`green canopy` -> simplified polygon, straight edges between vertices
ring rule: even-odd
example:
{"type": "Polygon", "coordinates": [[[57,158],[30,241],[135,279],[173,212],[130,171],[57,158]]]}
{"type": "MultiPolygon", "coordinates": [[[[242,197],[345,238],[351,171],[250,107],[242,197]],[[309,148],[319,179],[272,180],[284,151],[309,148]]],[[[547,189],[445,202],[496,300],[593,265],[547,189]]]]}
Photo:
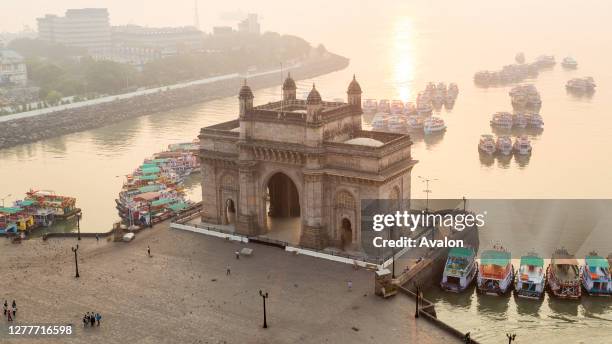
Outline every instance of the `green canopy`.
{"type": "Polygon", "coordinates": [[[139,193],[153,192],[157,191],[161,189],[161,185],[155,184],[151,185],[148,185],[141,187],[138,189],[139,193]]]}
{"type": "Polygon", "coordinates": [[[530,255],[526,255],[528,256],[522,256],[521,258],[520,265],[522,266],[526,265],[530,266],[543,267],[544,263],[543,258],[536,256],[530,255]]]}
{"type": "Polygon", "coordinates": [[[160,172],[160,168],[156,166],[147,167],[141,166],[141,170],[143,174],[153,174],[158,173],[160,172]]]}
{"type": "Polygon", "coordinates": [[[508,265],[510,261],[511,256],[509,252],[504,251],[492,250],[487,250],[482,253],[481,258],[481,265],[495,265],[504,267],[508,265]]]}
{"type": "Polygon", "coordinates": [[[36,203],[34,200],[26,199],[20,202],[21,207],[22,206],[30,206],[36,203]]]}
{"type": "Polygon", "coordinates": [[[586,264],[590,267],[595,267],[602,268],[604,269],[609,268],[609,264],[607,260],[602,257],[598,256],[588,256],[585,258],[586,264]]]}
{"type": "Polygon", "coordinates": [[[14,214],[22,211],[23,209],[24,208],[16,207],[0,207],[0,213],[14,214]]]}
{"type": "Polygon", "coordinates": [[[173,211],[176,212],[178,212],[185,209],[189,207],[190,206],[186,203],[182,202],[178,202],[178,203],[173,204],[168,207],[169,208],[173,211]]]}
{"type": "Polygon", "coordinates": [[[176,199],[166,198],[162,198],[155,201],[151,202],[151,205],[154,206],[158,206],[168,204],[172,204],[170,203],[176,202],[176,199]]]}
{"type": "Polygon", "coordinates": [[[139,176],[137,177],[141,180],[157,180],[159,177],[156,175],[141,175],[143,176],[139,176]]]}
{"type": "Polygon", "coordinates": [[[160,158],[152,160],[152,162],[158,164],[167,162],[170,159],[163,158],[160,158]]]}
{"type": "Polygon", "coordinates": [[[454,257],[456,257],[469,258],[474,256],[474,252],[473,250],[469,248],[459,247],[454,247],[456,248],[451,248],[448,255],[454,257]]]}

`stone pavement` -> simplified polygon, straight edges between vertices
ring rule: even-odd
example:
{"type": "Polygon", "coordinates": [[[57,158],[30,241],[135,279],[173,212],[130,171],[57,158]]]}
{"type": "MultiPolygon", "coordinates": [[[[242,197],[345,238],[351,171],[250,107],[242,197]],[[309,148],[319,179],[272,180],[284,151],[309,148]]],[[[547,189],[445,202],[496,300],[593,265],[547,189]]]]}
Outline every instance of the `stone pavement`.
{"type": "MultiPolygon", "coordinates": [[[[373,273],[365,270],[354,270],[351,266],[288,253],[274,247],[250,244],[254,256],[235,259],[234,252],[245,245],[193,233],[169,229],[166,222],[139,234],[132,243],[112,243],[88,238],[80,241],[79,258],[80,279],[74,279],[74,256],[69,247],[77,243],[76,239],[29,240],[20,245],[12,244],[6,239],[0,239],[0,299],[18,300],[17,324],[45,323],[76,324],[76,334],[70,337],[36,339],[25,337],[7,339],[6,334],[0,334],[0,343],[296,343],[453,343],[458,341],[422,319],[414,321],[414,302],[401,294],[385,301],[373,294],[373,273]],[[100,328],[83,328],[82,317],[88,311],[100,312],[103,317],[100,328]],[[260,289],[269,292],[268,307],[268,329],[262,329],[262,300],[258,293],[260,289]],[[153,258],[146,257],[147,244],[151,247],[153,258]],[[347,290],[347,280],[353,281],[352,291],[347,290]],[[226,277],[226,268],[230,264],[232,274],[226,277]]],[[[0,327],[8,324],[3,318],[0,327]]]]}

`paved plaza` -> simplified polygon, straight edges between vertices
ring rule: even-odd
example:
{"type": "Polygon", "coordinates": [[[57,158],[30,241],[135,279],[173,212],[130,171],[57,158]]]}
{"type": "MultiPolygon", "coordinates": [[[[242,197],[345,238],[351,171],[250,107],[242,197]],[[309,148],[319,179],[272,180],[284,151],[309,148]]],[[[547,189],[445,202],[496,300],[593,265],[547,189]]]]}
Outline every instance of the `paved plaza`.
{"type": "MultiPolygon", "coordinates": [[[[421,319],[414,321],[414,301],[400,294],[386,301],[373,294],[373,273],[366,270],[354,270],[352,266],[288,253],[278,248],[251,244],[253,255],[235,260],[234,252],[246,245],[198,234],[170,229],[166,223],[140,233],[132,243],[115,243],[87,238],[79,242],[79,279],[74,279],[74,256],[69,247],[77,243],[76,239],[29,240],[21,244],[11,244],[8,239],[0,239],[0,298],[18,302],[17,324],[75,324],[76,334],[70,337],[38,339],[34,343],[353,343],[447,343],[460,342],[421,319]],[[100,312],[103,317],[100,328],[83,328],[82,317],[87,311],[100,312]],[[262,300],[258,293],[260,289],[268,292],[268,329],[262,329],[262,300]],[[152,258],[147,257],[147,246],[151,246],[152,258]],[[350,292],[346,286],[349,280],[354,284],[350,292]],[[225,275],[229,264],[231,275],[225,275]]],[[[9,339],[4,332],[0,337],[2,343],[32,343],[34,339],[26,337],[9,339]]],[[[0,326],[8,325],[5,318],[0,326]]]]}

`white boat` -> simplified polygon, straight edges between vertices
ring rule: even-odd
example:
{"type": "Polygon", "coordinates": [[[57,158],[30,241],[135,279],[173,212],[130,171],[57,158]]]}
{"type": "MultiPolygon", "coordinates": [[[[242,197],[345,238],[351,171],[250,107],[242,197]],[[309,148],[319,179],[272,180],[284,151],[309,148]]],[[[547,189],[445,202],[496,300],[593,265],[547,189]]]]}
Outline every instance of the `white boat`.
{"type": "Polygon", "coordinates": [[[533,114],[526,114],[525,116],[527,120],[528,124],[528,127],[536,129],[542,129],[544,125],[543,119],[540,115],[536,113],[531,113],[533,114]]]}
{"type": "Polygon", "coordinates": [[[519,128],[523,129],[527,127],[528,123],[526,116],[522,113],[514,113],[512,117],[512,126],[515,128],[519,128]]]}
{"type": "Polygon", "coordinates": [[[509,291],[513,286],[514,274],[514,270],[511,261],[511,257],[510,253],[502,248],[495,248],[492,250],[487,250],[482,252],[478,272],[477,283],[478,291],[485,294],[494,295],[503,295],[509,291]]]}
{"type": "Polygon", "coordinates": [[[408,129],[412,131],[418,131],[423,130],[424,126],[424,120],[421,116],[415,115],[410,115],[408,118],[407,123],[408,129]]]}
{"type": "Polygon", "coordinates": [[[402,101],[400,100],[392,100],[390,107],[390,112],[393,114],[402,114],[404,110],[404,105],[402,101]]]}
{"type": "Polygon", "coordinates": [[[472,248],[464,247],[458,247],[456,248],[451,248],[449,251],[440,285],[444,290],[454,292],[460,292],[468,288],[475,278],[477,269],[477,264],[475,261],[475,253],[472,248]]]}
{"type": "Polygon", "coordinates": [[[514,152],[520,155],[527,155],[531,154],[532,148],[530,140],[527,135],[522,135],[518,137],[516,137],[514,142],[513,147],[514,152]]]}
{"type": "Polygon", "coordinates": [[[487,134],[483,134],[485,135],[481,135],[478,146],[479,151],[487,154],[491,155],[495,153],[496,149],[495,139],[494,139],[493,135],[487,134]]]}
{"type": "Polygon", "coordinates": [[[411,102],[406,102],[404,105],[404,114],[408,115],[412,115],[417,113],[417,109],[415,103],[411,102]]]}
{"type": "Polygon", "coordinates": [[[535,62],[538,67],[551,67],[555,65],[556,64],[555,57],[552,55],[542,55],[538,57],[535,62]]]}
{"type": "Polygon", "coordinates": [[[496,143],[496,151],[501,154],[504,155],[510,155],[512,152],[513,147],[511,138],[510,137],[506,135],[501,135],[503,136],[498,136],[496,143]]]}
{"type": "Polygon", "coordinates": [[[398,115],[391,115],[388,121],[388,127],[389,131],[397,132],[401,132],[406,130],[406,126],[405,119],[402,117],[398,115]]]}
{"type": "Polygon", "coordinates": [[[491,126],[499,128],[507,129],[511,129],[513,125],[513,121],[512,116],[513,115],[508,112],[497,112],[492,115],[492,118],[490,122],[491,126]]]}
{"type": "Polygon", "coordinates": [[[586,291],[589,295],[606,296],[612,296],[612,279],[608,260],[593,252],[585,258],[585,264],[581,268],[581,274],[582,284],[586,291]]]}
{"type": "Polygon", "coordinates": [[[385,99],[381,99],[378,104],[377,111],[380,112],[389,113],[390,111],[390,105],[389,100],[385,99]]]}
{"type": "Polygon", "coordinates": [[[372,121],[372,126],[374,130],[384,130],[387,128],[389,115],[388,113],[378,112],[380,113],[376,113],[372,121]]]}
{"type": "Polygon", "coordinates": [[[534,299],[541,299],[544,295],[546,281],[546,277],[544,269],[544,261],[541,257],[534,253],[530,253],[527,255],[521,257],[519,270],[517,271],[515,285],[515,293],[518,297],[534,299]]]}
{"type": "Polygon", "coordinates": [[[569,91],[581,93],[584,92],[593,92],[596,86],[592,77],[586,77],[584,78],[576,78],[569,80],[566,84],[566,89],[569,91]]]}
{"type": "Polygon", "coordinates": [[[370,114],[372,113],[376,113],[378,105],[376,100],[374,99],[365,99],[363,103],[362,108],[365,114],[366,113],[370,114]]]}
{"type": "Polygon", "coordinates": [[[438,117],[433,116],[429,118],[427,118],[424,122],[424,124],[423,129],[425,134],[433,134],[443,132],[446,130],[446,126],[443,119],[438,117]]]}
{"type": "Polygon", "coordinates": [[[431,115],[433,111],[433,106],[432,108],[431,102],[418,102],[417,105],[416,109],[418,114],[421,115],[431,115]]]}
{"type": "Polygon", "coordinates": [[[524,64],[525,62],[525,57],[523,52],[518,52],[515,57],[515,61],[519,64],[524,64]]]}
{"type": "Polygon", "coordinates": [[[573,69],[577,68],[578,63],[577,62],[575,59],[569,56],[563,59],[561,64],[562,64],[563,67],[569,69],[573,69]]]}

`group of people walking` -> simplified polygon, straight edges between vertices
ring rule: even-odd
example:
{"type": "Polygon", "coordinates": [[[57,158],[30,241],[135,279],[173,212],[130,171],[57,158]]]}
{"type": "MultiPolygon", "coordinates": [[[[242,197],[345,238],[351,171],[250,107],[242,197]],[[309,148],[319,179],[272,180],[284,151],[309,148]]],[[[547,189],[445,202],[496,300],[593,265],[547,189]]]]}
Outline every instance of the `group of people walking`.
{"type": "Polygon", "coordinates": [[[15,319],[17,310],[17,305],[15,300],[12,301],[11,309],[9,309],[9,305],[6,299],[3,304],[3,315],[8,318],[7,319],[8,321],[12,321],[15,319]]]}
{"type": "Polygon", "coordinates": [[[89,325],[92,327],[97,326],[95,325],[100,326],[100,321],[103,317],[98,313],[90,312],[92,313],[88,312],[84,315],[83,320],[84,327],[85,327],[89,325]]]}

